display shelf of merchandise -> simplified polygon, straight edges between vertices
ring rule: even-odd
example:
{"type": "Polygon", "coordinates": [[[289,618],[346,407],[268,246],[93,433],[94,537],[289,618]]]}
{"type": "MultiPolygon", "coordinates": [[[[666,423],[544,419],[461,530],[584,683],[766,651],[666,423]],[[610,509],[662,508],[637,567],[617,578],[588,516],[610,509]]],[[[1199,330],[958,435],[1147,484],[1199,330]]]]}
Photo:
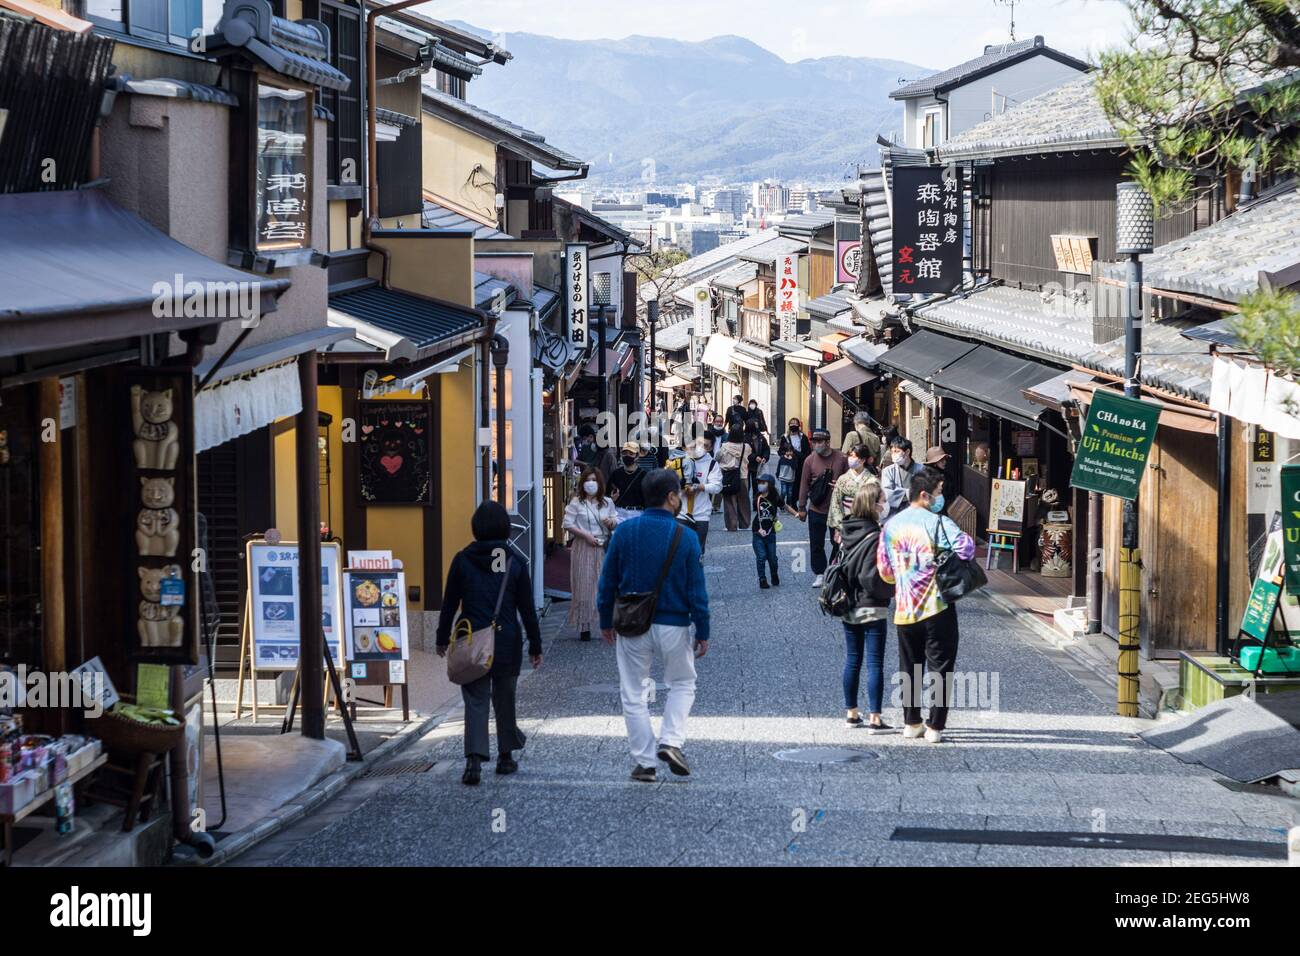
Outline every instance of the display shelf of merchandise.
{"type": "MultiPolygon", "coordinates": [[[[13,845],[12,830],[13,825],[21,821],[54,798],[56,786],[50,786],[12,814],[0,814],[0,825],[3,825],[4,839],[3,859],[6,867],[12,863],[12,849],[13,845]]],[[[108,758],[106,753],[101,753],[92,763],[75,772],[71,772],[59,785],[66,784],[74,786],[88,777],[106,763],[108,758]]]]}

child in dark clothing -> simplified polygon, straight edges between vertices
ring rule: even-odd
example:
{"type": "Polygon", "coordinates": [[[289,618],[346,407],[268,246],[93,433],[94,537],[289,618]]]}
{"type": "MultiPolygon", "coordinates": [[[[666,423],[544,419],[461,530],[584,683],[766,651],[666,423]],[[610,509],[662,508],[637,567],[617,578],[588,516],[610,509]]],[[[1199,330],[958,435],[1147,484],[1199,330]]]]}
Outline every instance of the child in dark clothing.
{"type": "Polygon", "coordinates": [[[798,510],[785,502],[778,489],[776,479],[769,472],[758,476],[756,484],[756,501],[751,525],[753,549],[755,554],[760,589],[770,588],[766,573],[770,567],[771,585],[779,585],[776,535],[779,516],[783,510],[794,516],[798,515],[798,510]]]}

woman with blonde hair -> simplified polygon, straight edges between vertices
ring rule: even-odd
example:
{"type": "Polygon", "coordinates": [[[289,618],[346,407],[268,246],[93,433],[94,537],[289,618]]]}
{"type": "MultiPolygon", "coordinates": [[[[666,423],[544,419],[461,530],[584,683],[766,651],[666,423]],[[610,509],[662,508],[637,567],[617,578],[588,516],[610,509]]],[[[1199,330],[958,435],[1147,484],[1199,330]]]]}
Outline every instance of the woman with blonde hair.
{"type": "Polygon", "coordinates": [[[605,547],[619,518],[613,501],[606,496],[604,479],[599,469],[588,467],[582,473],[571,499],[566,506],[562,526],[571,535],[570,576],[571,598],[567,623],[578,630],[580,641],[591,641],[591,629],[598,623],[596,597],[605,547]]]}
{"type": "Polygon", "coordinates": [[[846,642],[846,659],[842,676],[847,726],[865,727],[874,734],[892,729],[882,721],[884,651],[888,624],[888,609],[895,588],[881,579],[877,565],[877,548],[881,532],[879,518],[887,507],[880,483],[873,477],[862,481],[856,492],[849,515],[840,524],[841,545],[840,558],[849,587],[851,608],[842,618],[846,642]],[[858,699],[864,657],[867,670],[868,719],[864,722],[859,712],[858,699]]]}

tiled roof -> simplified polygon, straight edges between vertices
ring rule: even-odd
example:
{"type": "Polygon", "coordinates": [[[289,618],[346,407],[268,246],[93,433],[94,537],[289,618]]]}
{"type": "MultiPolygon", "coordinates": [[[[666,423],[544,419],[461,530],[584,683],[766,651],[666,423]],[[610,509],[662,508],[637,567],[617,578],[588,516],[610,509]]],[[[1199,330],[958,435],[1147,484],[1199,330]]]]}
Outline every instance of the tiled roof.
{"type": "Polygon", "coordinates": [[[454,122],[458,120],[479,124],[503,138],[504,143],[525,157],[544,164],[553,169],[582,170],[588,165],[576,157],[547,143],[543,136],[470,103],[426,85],[423,89],[423,107],[426,111],[448,117],[454,122]]]}
{"type": "Polygon", "coordinates": [[[853,311],[849,299],[849,290],[843,290],[829,293],[823,296],[811,300],[806,303],[805,308],[810,314],[827,320],[831,320],[844,313],[853,311]]]}
{"type": "Polygon", "coordinates": [[[423,206],[422,225],[425,229],[458,231],[473,230],[475,239],[508,239],[512,238],[509,234],[466,217],[432,200],[425,198],[423,206]]]}
{"type": "MultiPolygon", "coordinates": [[[[967,295],[945,299],[916,308],[913,315],[915,324],[932,330],[983,342],[1032,358],[1067,366],[1076,365],[1114,375],[1124,374],[1124,344],[1122,336],[1099,346],[1092,342],[1092,302],[1059,294],[1045,298],[1043,293],[1000,286],[984,286],[967,295]]],[[[1164,320],[1144,324],[1141,382],[1203,403],[1208,401],[1211,366],[1207,343],[1186,339],[1180,333],[1198,323],[1178,320],[1164,320]]]]}
{"type": "Polygon", "coordinates": [[[689,346],[690,336],[694,327],[693,321],[688,320],[680,321],[666,327],[661,326],[656,329],[655,343],[656,350],[677,351],[685,349],[689,346]]]}
{"type": "Polygon", "coordinates": [[[1112,149],[1126,145],[1107,116],[1095,94],[1095,74],[1087,74],[1025,101],[990,119],[970,128],[936,148],[936,156],[942,161],[1044,153],[1079,149],[1112,149]]]}
{"type": "MultiPolygon", "coordinates": [[[[1151,288],[1202,296],[1225,302],[1236,302],[1260,288],[1259,272],[1275,273],[1300,264],[1300,193],[1294,180],[1273,194],[1269,194],[1214,224],[1159,247],[1143,257],[1144,283],[1151,288]]],[[[1116,278],[1123,278],[1123,263],[1103,265],[1103,274],[1116,278]]]]}
{"type": "Polygon", "coordinates": [[[374,286],[368,288],[330,297],[328,305],[331,309],[378,327],[407,339],[418,348],[426,348],[478,327],[483,318],[476,312],[391,289],[374,286]]]}
{"type": "Polygon", "coordinates": [[[806,252],[808,248],[807,240],[779,236],[737,253],[737,258],[752,262],[770,265],[774,263],[779,256],[806,252]]]}
{"type": "Polygon", "coordinates": [[[541,319],[545,320],[548,315],[559,304],[559,293],[545,288],[533,285],[531,300],[541,319]]]}
{"type": "Polygon", "coordinates": [[[767,229],[752,235],[724,244],[686,260],[672,267],[667,274],[673,279],[681,281],[691,281],[712,275],[731,266],[740,252],[765,242],[777,236],[776,229],[767,229]]]}
{"type": "Polygon", "coordinates": [[[951,68],[933,74],[890,92],[891,99],[906,99],[928,95],[954,87],[1024,59],[1037,55],[1046,55],[1082,70],[1089,69],[1088,64],[1046,46],[1041,35],[1030,39],[1003,44],[986,46],[983,54],[951,68]]]}
{"type": "Polygon", "coordinates": [[[518,297],[518,290],[513,284],[485,273],[474,271],[475,291],[475,303],[477,308],[490,311],[499,292],[505,294],[504,302],[507,306],[518,297]]]}
{"type": "Polygon", "coordinates": [[[834,210],[824,209],[808,213],[788,217],[776,226],[779,234],[783,236],[792,236],[806,239],[815,233],[833,224],[835,217],[834,210]]]}
{"type": "Polygon", "coordinates": [[[740,286],[752,280],[757,276],[758,268],[756,264],[748,262],[742,262],[723,271],[712,277],[710,281],[714,285],[729,289],[738,290],[740,286]]]}

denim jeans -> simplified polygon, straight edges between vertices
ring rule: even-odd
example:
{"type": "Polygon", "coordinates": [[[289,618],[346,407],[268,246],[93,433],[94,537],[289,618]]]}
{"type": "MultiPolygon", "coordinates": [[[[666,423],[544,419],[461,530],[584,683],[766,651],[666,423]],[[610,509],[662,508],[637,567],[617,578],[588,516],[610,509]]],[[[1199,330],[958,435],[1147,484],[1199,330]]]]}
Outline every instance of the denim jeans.
{"type": "Polygon", "coordinates": [[[755,553],[758,577],[762,580],[766,579],[766,569],[769,568],[773,578],[778,577],[777,544],[775,532],[770,532],[765,538],[753,532],[752,539],[753,549],[755,553]]]}
{"type": "Polygon", "coordinates": [[[857,709],[861,668],[865,657],[867,672],[867,683],[868,713],[881,714],[884,682],[883,667],[884,649],[887,631],[887,620],[882,619],[859,624],[843,623],[846,641],[846,657],[843,675],[843,688],[846,709],[857,709]]]}
{"type": "Polygon", "coordinates": [[[796,485],[794,481],[784,481],[778,479],[778,487],[782,498],[785,502],[793,504],[796,485]]]}

